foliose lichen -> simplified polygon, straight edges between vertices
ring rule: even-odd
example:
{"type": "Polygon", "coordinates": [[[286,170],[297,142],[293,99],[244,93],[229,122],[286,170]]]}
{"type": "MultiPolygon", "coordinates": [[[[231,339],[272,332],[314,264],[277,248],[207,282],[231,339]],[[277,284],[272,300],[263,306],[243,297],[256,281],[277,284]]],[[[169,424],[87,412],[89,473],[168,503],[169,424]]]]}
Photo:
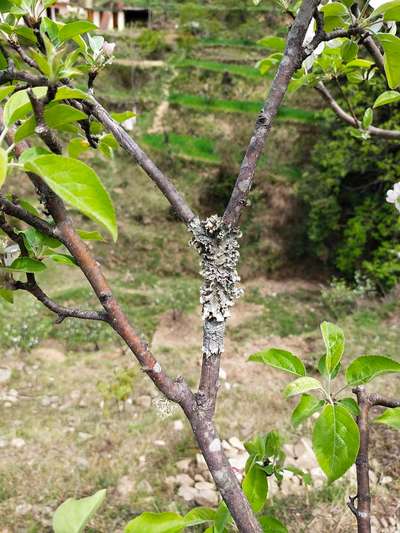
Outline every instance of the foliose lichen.
{"type": "Polygon", "coordinates": [[[190,224],[189,228],[193,235],[190,244],[196,248],[201,258],[201,268],[200,273],[203,278],[203,284],[200,293],[200,302],[203,308],[203,320],[213,322],[215,336],[223,335],[223,324],[230,315],[230,309],[234,304],[235,300],[240,297],[243,292],[237,285],[240,280],[237,271],[237,265],[240,257],[238,240],[241,236],[240,231],[236,228],[226,225],[220,216],[213,215],[205,220],[194,219],[190,224]]]}

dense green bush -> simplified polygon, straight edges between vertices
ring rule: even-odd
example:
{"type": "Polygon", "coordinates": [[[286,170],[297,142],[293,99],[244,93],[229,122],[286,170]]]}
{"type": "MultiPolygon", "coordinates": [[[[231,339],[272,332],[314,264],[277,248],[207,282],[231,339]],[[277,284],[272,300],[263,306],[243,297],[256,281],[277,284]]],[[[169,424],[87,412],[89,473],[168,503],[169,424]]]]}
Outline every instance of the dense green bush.
{"type": "Polygon", "coordinates": [[[146,57],[154,58],[159,56],[166,50],[166,45],[163,33],[160,31],[145,28],[137,39],[137,44],[138,44],[143,55],[146,57]]]}
{"type": "MultiPolygon", "coordinates": [[[[312,151],[309,165],[299,181],[299,195],[305,205],[305,242],[302,253],[318,258],[327,265],[334,268],[349,281],[353,281],[357,271],[368,278],[383,292],[389,289],[397,282],[400,272],[400,261],[398,255],[400,251],[399,234],[400,227],[398,214],[393,207],[385,202],[386,191],[399,179],[398,168],[400,153],[400,143],[381,139],[359,140],[331,112],[326,111],[326,125],[312,151]]],[[[352,86],[345,98],[337,97],[347,111],[349,103],[357,116],[362,118],[365,108],[365,102],[372,101],[385,89],[382,80],[374,79],[367,85],[352,86]]],[[[400,105],[374,110],[374,125],[396,130],[400,121],[400,105]]]]}

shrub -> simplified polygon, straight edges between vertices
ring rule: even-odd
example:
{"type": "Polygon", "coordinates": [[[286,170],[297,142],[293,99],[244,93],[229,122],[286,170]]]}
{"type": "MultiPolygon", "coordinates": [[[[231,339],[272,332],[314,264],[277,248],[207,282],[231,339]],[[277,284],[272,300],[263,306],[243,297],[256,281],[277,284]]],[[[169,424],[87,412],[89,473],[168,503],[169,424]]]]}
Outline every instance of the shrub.
{"type": "MultiPolygon", "coordinates": [[[[306,207],[305,228],[305,251],[339,272],[349,281],[353,281],[357,271],[370,278],[381,291],[389,290],[397,281],[400,270],[398,237],[400,228],[397,212],[385,202],[385,193],[398,178],[398,162],[400,147],[398,143],[382,139],[361,140],[349,135],[348,129],[336,120],[331,112],[326,112],[326,127],[320,136],[312,151],[310,164],[301,177],[299,184],[299,194],[306,207]]],[[[362,117],[366,101],[373,101],[384,89],[384,83],[377,79],[366,85],[351,86],[347,96],[356,115],[362,117]]],[[[391,113],[381,108],[374,111],[374,125],[395,129],[400,119],[400,105],[391,108],[391,113]]],[[[339,97],[342,106],[347,109],[346,99],[339,97]]]]}

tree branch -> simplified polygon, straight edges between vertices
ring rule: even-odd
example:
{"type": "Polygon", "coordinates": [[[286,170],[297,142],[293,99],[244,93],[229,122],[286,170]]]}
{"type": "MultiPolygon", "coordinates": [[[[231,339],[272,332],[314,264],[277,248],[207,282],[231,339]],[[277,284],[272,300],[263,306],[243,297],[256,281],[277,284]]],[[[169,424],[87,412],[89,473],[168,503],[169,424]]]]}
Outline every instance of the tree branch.
{"type": "Polygon", "coordinates": [[[83,103],[83,107],[87,109],[114,137],[120,145],[123,148],[130,154],[154,182],[167,199],[178,215],[188,225],[196,216],[177,190],[172,182],[155,164],[149,157],[121,126],[115,121],[112,118],[99,102],[94,100],[94,103],[88,101],[83,103]]]}
{"type": "Polygon", "coordinates": [[[15,290],[21,290],[29,292],[31,294],[46,307],[58,316],[57,323],[61,323],[65,318],[76,318],[85,320],[89,320],[109,322],[108,314],[104,311],[99,311],[81,310],[74,308],[68,308],[60,305],[47,296],[44,292],[38,285],[33,275],[33,279],[26,282],[16,281],[13,283],[15,290]]]}
{"type": "Polygon", "coordinates": [[[248,146],[230,199],[223,217],[225,224],[237,226],[242,209],[246,204],[253,181],[257,163],[263,149],[279,107],[285,95],[290,81],[294,73],[300,66],[303,59],[303,42],[313,14],[319,3],[319,0],[304,0],[298,12],[288,35],[287,44],[284,54],[273,82],[267,99],[257,120],[254,132],[248,146]]]}
{"type": "MultiPolygon", "coordinates": [[[[329,106],[341,120],[353,127],[358,129],[362,127],[362,123],[344,110],[334,98],[333,96],[327,88],[322,82],[319,82],[315,88],[320,94],[329,106]]],[[[387,130],[371,126],[365,130],[372,136],[393,140],[400,140],[400,130],[387,130]]]]}
{"type": "Polygon", "coordinates": [[[362,386],[354,388],[352,393],[356,394],[360,411],[357,421],[360,433],[360,446],[358,455],[356,461],[357,483],[357,493],[356,497],[350,498],[348,505],[357,518],[358,533],[370,533],[371,529],[371,501],[369,479],[369,460],[368,456],[369,450],[369,431],[368,416],[371,405],[369,395],[362,386]],[[355,509],[354,502],[357,498],[357,506],[355,509]]]}

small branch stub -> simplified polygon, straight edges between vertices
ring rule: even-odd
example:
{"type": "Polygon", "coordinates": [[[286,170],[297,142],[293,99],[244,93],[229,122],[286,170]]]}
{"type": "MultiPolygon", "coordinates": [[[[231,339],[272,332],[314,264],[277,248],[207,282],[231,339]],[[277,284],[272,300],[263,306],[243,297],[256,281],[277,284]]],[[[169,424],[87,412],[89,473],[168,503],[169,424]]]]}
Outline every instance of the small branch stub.
{"type": "Polygon", "coordinates": [[[196,218],[189,223],[189,230],[194,234],[190,244],[196,248],[201,258],[201,274],[203,278],[203,283],[200,293],[200,302],[204,308],[202,316],[204,323],[203,353],[207,356],[218,355],[223,352],[223,342],[225,321],[230,315],[230,309],[244,291],[236,285],[240,280],[237,271],[237,265],[240,257],[238,240],[241,236],[240,231],[224,223],[221,217],[214,215],[202,221],[196,218]]]}

